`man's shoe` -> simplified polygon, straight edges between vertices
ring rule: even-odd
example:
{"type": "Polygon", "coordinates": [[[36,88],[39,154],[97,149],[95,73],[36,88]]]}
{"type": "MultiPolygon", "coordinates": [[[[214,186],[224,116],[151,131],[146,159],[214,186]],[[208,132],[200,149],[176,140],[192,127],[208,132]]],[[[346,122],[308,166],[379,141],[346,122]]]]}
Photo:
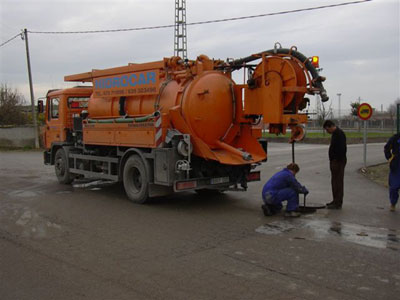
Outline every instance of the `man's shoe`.
{"type": "Polygon", "coordinates": [[[291,211],[289,212],[285,212],[285,217],[300,217],[301,215],[301,213],[295,211],[291,211]]]}
{"type": "Polygon", "coordinates": [[[326,206],[327,209],[341,209],[342,207],[342,205],[338,205],[334,203],[330,202],[332,203],[328,203],[326,206]]]}
{"type": "Polygon", "coordinates": [[[265,205],[261,205],[263,206],[261,207],[265,216],[272,216],[273,214],[268,206],[264,204],[265,205]]]}
{"type": "Polygon", "coordinates": [[[395,205],[391,205],[390,210],[392,212],[396,211],[395,210],[395,205]]]}

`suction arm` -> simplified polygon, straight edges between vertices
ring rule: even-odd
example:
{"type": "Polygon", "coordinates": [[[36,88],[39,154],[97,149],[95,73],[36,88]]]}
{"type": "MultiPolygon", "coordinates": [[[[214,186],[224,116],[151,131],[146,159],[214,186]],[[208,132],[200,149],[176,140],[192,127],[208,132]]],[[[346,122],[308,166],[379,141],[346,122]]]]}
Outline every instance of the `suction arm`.
{"type": "Polygon", "coordinates": [[[276,48],[262,52],[243,58],[231,61],[229,64],[232,69],[238,69],[242,68],[244,63],[247,63],[259,59],[263,54],[267,55],[280,54],[290,55],[296,58],[305,64],[305,66],[312,76],[313,80],[313,85],[320,90],[321,102],[325,102],[329,100],[327,93],[322,83],[323,79],[319,74],[317,69],[314,67],[309,59],[301,53],[296,50],[292,49],[282,48],[276,48]]]}

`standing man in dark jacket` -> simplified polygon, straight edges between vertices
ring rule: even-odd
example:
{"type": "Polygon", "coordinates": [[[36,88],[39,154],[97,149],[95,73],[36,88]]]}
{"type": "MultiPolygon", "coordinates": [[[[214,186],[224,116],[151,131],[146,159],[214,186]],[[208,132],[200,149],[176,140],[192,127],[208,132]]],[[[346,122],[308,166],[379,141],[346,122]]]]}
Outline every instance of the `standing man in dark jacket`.
{"type": "Polygon", "coordinates": [[[389,193],[391,204],[390,211],[395,211],[395,207],[398,201],[399,196],[400,182],[400,132],[391,137],[384,147],[384,151],[386,159],[390,161],[389,185],[389,193]]]}
{"type": "Polygon", "coordinates": [[[340,128],[335,125],[335,123],[329,120],[326,120],[323,125],[323,127],[328,133],[332,135],[329,150],[329,155],[331,176],[331,180],[333,200],[332,202],[328,203],[326,207],[329,209],[341,209],[343,202],[344,176],[344,172],[347,161],[346,152],[347,152],[346,137],[344,133],[340,128]]]}

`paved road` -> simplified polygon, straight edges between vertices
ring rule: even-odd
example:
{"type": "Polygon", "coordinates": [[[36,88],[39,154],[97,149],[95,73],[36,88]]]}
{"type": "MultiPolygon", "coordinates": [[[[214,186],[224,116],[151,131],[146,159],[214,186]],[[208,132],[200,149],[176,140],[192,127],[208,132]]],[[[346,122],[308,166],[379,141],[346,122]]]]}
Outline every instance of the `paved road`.
{"type": "MultiPolygon", "coordinates": [[[[362,166],[362,145],[350,145],[345,181],[345,204],[341,211],[319,210],[316,214],[303,216],[299,219],[287,220],[280,216],[265,218],[260,211],[260,192],[262,182],[251,185],[248,192],[238,193],[229,192],[219,197],[203,198],[193,193],[186,193],[155,201],[148,205],[135,205],[127,201],[120,185],[96,189],[77,189],[57,183],[52,167],[42,165],[41,152],[0,152],[0,299],[9,299],[342,299],[396,299],[400,293],[400,211],[393,213],[388,212],[387,190],[369,181],[356,171],[362,166]]],[[[297,145],[296,159],[301,168],[298,179],[312,191],[307,201],[318,204],[330,201],[329,172],[327,161],[327,146],[319,145],[297,145]]],[[[286,144],[270,144],[269,161],[261,167],[263,182],[291,160],[290,147],[286,144]]],[[[369,164],[383,163],[382,144],[371,144],[368,148],[369,164]]]]}

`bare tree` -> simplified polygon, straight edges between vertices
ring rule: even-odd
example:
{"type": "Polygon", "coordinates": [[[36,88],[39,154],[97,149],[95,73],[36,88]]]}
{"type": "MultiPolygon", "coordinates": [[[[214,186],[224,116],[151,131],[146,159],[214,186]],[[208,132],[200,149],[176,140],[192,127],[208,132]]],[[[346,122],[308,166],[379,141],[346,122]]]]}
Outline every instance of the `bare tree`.
{"type": "Polygon", "coordinates": [[[362,131],[361,130],[361,123],[358,117],[358,109],[360,105],[360,104],[357,100],[356,102],[352,102],[350,103],[351,109],[351,114],[354,120],[356,120],[358,124],[358,132],[362,131]]]}
{"type": "Polygon", "coordinates": [[[21,125],[26,124],[27,120],[26,116],[22,111],[21,107],[25,102],[23,95],[19,93],[17,89],[13,90],[5,84],[0,84],[0,125],[21,125]]]}
{"type": "MultiPolygon", "coordinates": [[[[332,118],[332,103],[331,101],[328,107],[325,107],[325,103],[320,101],[317,107],[317,118],[318,124],[321,128],[323,125],[324,121],[330,118],[332,118]]],[[[322,130],[323,134],[325,134],[325,132],[326,131],[322,130]]],[[[316,100],[319,101],[319,100],[320,99],[316,100]]]]}

